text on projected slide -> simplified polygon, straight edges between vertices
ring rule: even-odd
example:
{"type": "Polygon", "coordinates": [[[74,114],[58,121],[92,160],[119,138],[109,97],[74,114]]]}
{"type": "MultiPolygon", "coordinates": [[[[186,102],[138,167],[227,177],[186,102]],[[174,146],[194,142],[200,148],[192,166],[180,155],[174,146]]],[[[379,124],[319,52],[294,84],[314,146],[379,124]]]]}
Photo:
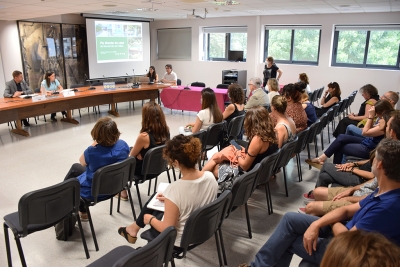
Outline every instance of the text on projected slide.
{"type": "Polygon", "coordinates": [[[143,59],[142,25],[140,23],[126,22],[116,22],[95,21],[96,37],[96,41],[97,61],[100,63],[104,62],[123,61],[142,61],[143,59]]]}

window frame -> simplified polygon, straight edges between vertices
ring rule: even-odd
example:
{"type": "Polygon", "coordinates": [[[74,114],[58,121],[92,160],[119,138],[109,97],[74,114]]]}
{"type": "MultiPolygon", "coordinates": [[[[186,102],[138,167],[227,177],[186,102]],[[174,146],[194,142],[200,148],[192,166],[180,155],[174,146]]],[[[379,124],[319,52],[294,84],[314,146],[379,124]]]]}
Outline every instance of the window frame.
{"type": "MultiPolygon", "coordinates": [[[[399,44],[397,59],[396,66],[383,65],[377,64],[367,64],[369,46],[370,44],[370,39],[371,31],[382,31],[385,27],[389,27],[392,25],[364,25],[360,26],[356,25],[349,26],[349,30],[361,30],[367,31],[366,41],[364,55],[363,64],[345,63],[336,63],[337,57],[337,52],[339,39],[339,35],[340,31],[344,31],[346,26],[347,25],[340,25],[342,26],[336,25],[334,31],[333,45],[332,48],[331,65],[337,67],[350,67],[354,68],[377,69],[400,70],[400,41],[399,44]],[[350,28],[354,26],[354,29],[350,28]]],[[[398,30],[400,30],[400,24],[396,26],[398,26],[398,30]]]]}
{"type": "Polygon", "coordinates": [[[274,58],[274,62],[278,63],[298,65],[310,65],[317,66],[319,63],[320,54],[321,40],[322,25],[298,26],[277,25],[272,26],[266,25],[265,27],[264,42],[264,60],[269,56],[268,52],[269,42],[268,44],[269,34],[269,30],[286,30],[291,29],[290,58],[289,60],[283,60],[274,58]],[[301,60],[293,60],[294,46],[294,38],[296,30],[304,30],[309,29],[319,30],[319,38],[318,47],[317,58],[316,62],[307,61],[301,60]]]}
{"type": "MultiPolygon", "coordinates": [[[[229,28],[245,28],[246,30],[245,32],[243,31],[242,33],[247,33],[247,26],[241,26],[235,27],[237,26],[233,27],[207,27],[203,28],[203,35],[204,41],[203,46],[207,49],[203,49],[203,61],[221,61],[234,62],[228,60],[228,52],[230,51],[231,37],[231,33],[239,33],[237,32],[229,32],[229,28]],[[209,54],[210,52],[210,34],[212,34],[213,33],[225,33],[225,57],[218,58],[214,57],[210,58],[209,54]],[[211,29],[214,28],[220,28],[225,30],[227,32],[206,32],[206,29],[211,29]],[[204,52],[206,51],[207,53],[204,52]]],[[[246,62],[247,60],[247,54],[246,52],[246,57],[244,57],[242,62],[246,62]]],[[[246,50],[247,48],[247,42],[246,44],[246,50]]],[[[237,50],[233,50],[231,51],[235,51],[237,50]]]]}

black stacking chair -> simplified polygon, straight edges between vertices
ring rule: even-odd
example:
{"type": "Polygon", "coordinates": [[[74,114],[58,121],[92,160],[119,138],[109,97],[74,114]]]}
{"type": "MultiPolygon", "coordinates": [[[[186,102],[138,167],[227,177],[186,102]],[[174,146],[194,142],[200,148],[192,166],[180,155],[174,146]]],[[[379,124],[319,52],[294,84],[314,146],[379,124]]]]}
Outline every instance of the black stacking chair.
{"type": "Polygon", "coordinates": [[[302,180],[302,173],[300,157],[300,153],[305,149],[306,145],[306,143],[310,128],[309,127],[304,130],[298,133],[297,136],[298,137],[298,141],[295,148],[293,152],[296,156],[297,167],[298,173],[299,182],[303,181],[302,180]]]}
{"type": "Polygon", "coordinates": [[[181,85],[182,84],[181,79],[177,79],[177,85],[181,85]]]}
{"type": "MultiPolygon", "coordinates": [[[[309,144],[314,142],[315,144],[316,142],[316,135],[320,122],[319,118],[317,121],[312,124],[309,128],[310,128],[309,133],[307,137],[306,143],[307,147],[308,154],[308,158],[311,159],[310,149],[309,144]]],[[[315,147],[316,158],[318,156],[317,152],[317,149],[319,148],[315,147]]],[[[309,169],[311,169],[311,165],[310,164],[309,169]]]]}
{"type": "Polygon", "coordinates": [[[255,182],[253,190],[254,191],[256,186],[264,184],[266,195],[267,204],[268,212],[269,216],[272,212],[273,214],[272,201],[271,194],[269,184],[270,177],[273,175],[273,171],[277,160],[281,151],[279,148],[276,152],[266,157],[261,161],[260,165],[255,182]]]}
{"type": "Polygon", "coordinates": [[[281,151],[275,165],[274,169],[274,173],[278,173],[276,172],[281,168],[283,168],[283,173],[285,185],[286,196],[288,197],[287,180],[286,170],[286,166],[292,157],[293,153],[294,150],[298,141],[298,137],[296,136],[297,137],[293,140],[288,142],[284,145],[282,146],[281,151]]]}
{"type": "MultiPolygon", "coordinates": [[[[321,147],[322,151],[324,150],[323,139],[323,130],[326,126],[328,122],[328,112],[332,112],[330,111],[330,108],[326,113],[321,116],[319,120],[320,120],[320,123],[318,129],[317,127],[316,135],[320,135],[321,137],[321,147]]],[[[318,145],[317,138],[315,138],[316,153],[318,154],[318,145]]]]}
{"type": "MultiPolygon", "coordinates": [[[[202,155],[216,146],[219,146],[222,136],[223,130],[225,126],[225,121],[221,121],[223,122],[213,124],[208,127],[206,135],[204,138],[204,142],[202,144],[202,155]]],[[[204,165],[205,159],[203,159],[202,166],[204,165]]]]}
{"type": "Polygon", "coordinates": [[[245,115],[241,115],[236,117],[231,120],[228,126],[228,132],[227,130],[229,140],[237,140],[237,137],[241,134],[245,115]]]}
{"type": "MultiPolygon", "coordinates": [[[[335,104],[334,106],[329,109],[333,111],[328,114],[328,120],[327,118],[328,124],[327,122],[328,136],[328,141],[330,144],[330,129],[329,125],[334,119],[334,115],[336,114],[339,107],[339,104],[335,104]]],[[[333,132],[333,129],[332,130],[333,132]]]]}
{"type": "Polygon", "coordinates": [[[76,179],[69,179],[61,183],[48,187],[30,192],[23,195],[20,199],[18,205],[18,211],[4,216],[4,234],[7,256],[8,266],[12,266],[11,252],[10,247],[8,229],[11,229],[14,235],[22,266],[27,266],[21,244],[20,239],[27,236],[32,233],[47,229],[55,225],[65,219],[71,216],[75,216],[78,223],[82,241],[87,259],[90,257],[87,247],[78,211],[80,200],[80,182],[76,179]]]}
{"type": "Polygon", "coordinates": [[[191,83],[191,86],[198,87],[206,87],[205,83],[196,81],[196,82],[191,83]]]}
{"type": "Polygon", "coordinates": [[[149,181],[148,195],[150,195],[151,179],[156,178],[154,189],[154,193],[156,190],[157,182],[157,178],[162,172],[167,171],[169,182],[171,182],[169,174],[167,167],[167,161],[163,157],[163,150],[165,147],[165,145],[161,145],[148,150],[143,160],[142,170],[141,171],[141,175],[134,174],[134,180],[138,197],[140,207],[142,210],[142,204],[141,197],[138,185],[143,183],[149,181]]]}
{"type": "MultiPolygon", "coordinates": [[[[173,256],[171,260],[171,265],[175,267],[174,258],[181,259],[185,257],[187,252],[203,243],[209,239],[214,235],[216,240],[217,250],[220,266],[223,266],[221,256],[221,250],[224,257],[224,262],[226,266],[227,264],[221,230],[222,223],[227,213],[232,198],[232,194],[229,190],[223,192],[216,200],[194,211],[189,217],[186,222],[183,232],[180,245],[179,247],[174,247],[173,256]]],[[[155,232],[150,229],[141,234],[141,238],[150,241],[155,240],[155,232]]]]}
{"type": "Polygon", "coordinates": [[[249,238],[251,239],[252,237],[251,227],[250,223],[248,207],[247,202],[254,190],[254,184],[256,183],[256,179],[260,164],[256,164],[250,171],[243,174],[236,178],[233,184],[232,189],[232,200],[229,207],[228,212],[228,217],[233,208],[243,205],[245,205],[246,218],[249,238]]]}
{"type": "Polygon", "coordinates": [[[324,87],[325,86],[322,86],[319,90],[317,96],[317,102],[321,97],[323,93],[324,87]]]}
{"type": "Polygon", "coordinates": [[[229,85],[230,84],[219,84],[215,87],[217,88],[224,89],[228,89],[229,85]]]}
{"type": "MultiPolygon", "coordinates": [[[[317,102],[318,91],[319,90],[314,90],[311,94],[311,95],[309,99],[309,100],[313,105],[316,100],[317,102]]],[[[318,105],[318,102],[317,103],[318,105]]]]}
{"type": "Polygon", "coordinates": [[[102,267],[106,266],[121,267],[129,267],[133,266],[138,267],[161,267],[163,266],[168,267],[169,262],[171,259],[177,232],[173,226],[170,226],[158,235],[154,240],[143,247],[135,249],[130,246],[120,246],[114,249],[88,266],[86,267],[102,267]]]}
{"type": "Polygon", "coordinates": [[[86,209],[91,230],[96,250],[97,252],[99,249],[96,236],[94,229],[89,207],[94,206],[100,202],[110,199],[110,215],[112,215],[113,201],[113,197],[117,194],[119,195],[117,208],[117,212],[119,212],[120,204],[120,192],[123,190],[127,190],[134,219],[136,221],[136,216],[133,204],[132,197],[130,190],[134,171],[136,164],[136,160],[133,156],[128,158],[120,162],[108,165],[101,168],[96,171],[93,177],[92,184],[92,193],[93,199],[80,198],[84,204],[86,209]]]}

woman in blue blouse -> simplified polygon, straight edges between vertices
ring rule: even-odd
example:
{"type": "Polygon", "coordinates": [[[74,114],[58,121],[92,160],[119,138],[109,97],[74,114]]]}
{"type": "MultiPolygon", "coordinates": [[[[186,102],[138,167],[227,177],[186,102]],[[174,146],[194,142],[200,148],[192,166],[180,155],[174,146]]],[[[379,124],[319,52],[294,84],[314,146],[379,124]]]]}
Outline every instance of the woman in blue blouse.
{"type": "MultiPolygon", "coordinates": [[[[91,192],[92,180],[95,172],[100,168],[123,160],[127,158],[129,154],[129,147],[125,141],[119,139],[120,133],[115,122],[110,117],[103,117],[98,120],[91,132],[92,137],[94,141],[92,145],[87,148],[79,158],[79,163],[74,163],[65,178],[65,180],[71,178],[77,178],[81,185],[80,195],[84,198],[89,199],[93,199],[91,192]]],[[[80,205],[79,209],[82,221],[87,221],[87,214],[84,205],[80,205]]]]}
{"type": "MultiPolygon", "coordinates": [[[[45,74],[45,78],[41,83],[41,93],[44,95],[50,95],[55,92],[59,92],[64,89],[63,88],[60,83],[55,77],[55,73],[53,72],[48,72],[45,74]]],[[[56,113],[52,113],[51,116],[51,120],[53,121],[57,121],[56,117],[56,113]]],[[[66,111],[62,111],[62,115],[66,115],[66,111]]]]}

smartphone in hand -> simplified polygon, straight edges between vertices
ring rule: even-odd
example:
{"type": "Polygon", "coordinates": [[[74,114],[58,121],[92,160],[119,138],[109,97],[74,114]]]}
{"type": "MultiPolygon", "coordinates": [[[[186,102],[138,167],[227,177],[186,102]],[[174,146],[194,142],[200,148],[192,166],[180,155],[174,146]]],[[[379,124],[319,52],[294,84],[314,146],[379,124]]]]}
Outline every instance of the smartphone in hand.
{"type": "Polygon", "coordinates": [[[231,140],[230,142],[236,149],[241,150],[242,148],[241,147],[235,140],[231,140]]]}

